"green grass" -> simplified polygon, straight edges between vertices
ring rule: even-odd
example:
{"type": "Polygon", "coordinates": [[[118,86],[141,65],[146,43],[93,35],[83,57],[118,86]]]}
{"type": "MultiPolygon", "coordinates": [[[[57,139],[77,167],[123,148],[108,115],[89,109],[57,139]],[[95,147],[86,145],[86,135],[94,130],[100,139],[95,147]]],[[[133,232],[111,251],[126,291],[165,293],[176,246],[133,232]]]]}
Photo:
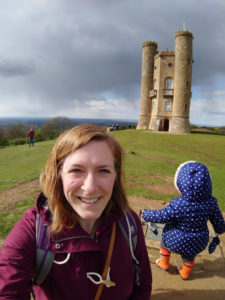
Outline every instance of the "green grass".
{"type": "Polygon", "coordinates": [[[25,199],[16,205],[16,207],[12,210],[8,210],[0,211],[0,246],[1,248],[1,243],[3,240],[8,234],[11,229],[17,221],[17,220],[21,218],[24,212],[29,208],[34,206],[34,199],[25,199]]]}
{"type": "MultiPolygon", "coordinates": [[[[129,130],[111,132],[120,143],[126,152],[125,159],[125,170],[127,195],[140,196],[152,199],[169,201],[177,194],[165,194],[164,191],[156,193],[152,192],[148,186],[160,185],[165,183],[172,186],[173,177],[179,164],[189,160],[197,160],[207,165],[212,176],[213,186],[213,195],[218,199],[219,207],[225,212],[225,136],[221,135],[202,133],[194,133],[187,135],[156,134],[147,131],[129,130]]],[[[12,187],[39,177],[40,173],[53,146],[54,141],[48,141],[46,142],[36,143],[34,148],[30,148],[26,145],[5,148],[0,150],[0,191],[12,187]]],[[[4,238],[15,223],[27,208],[33,206],[33,199],[21,201],[13,210],[6,207],[0,213],[0,240],[4,238]]]]}
{"type": "Polygon", "coordinates": [[[201,133],[196,133],[185,135],[158,134],[145,131],[131,130],[129,131],[122,131],[112,133],[117,139],[126,151],[130,151],[125,156],[125,165],[126,179],[128,183],[135,181],[134,187],[128,187],[127,190],[128,195],[139,195],[154,199],[164,199],[169,201],[173,195],[155,195],[145,188],[140,188],[146,180],[151,184],[156,184],[159,176],[166,178],[166,176],[173,177],[178,166],[182,163],[189,160],[196,160],[206,164],[212,176],[213,188],[213,194],[218,200],[220,208],[225,211],[225,151],[225,136],[221,135],[201,133]]]}
{"type": "MultiPolygon", "coordinates": [[[[187,135],[156,134],[148,131],[132,130],[125,130],[123,131],[116,131],[112,133],[121,144],[124,149],[129,152],[125,156],[125,170],[127,181],[129,183],[135,182],[132,187],[128,184],[127,190],[128,195],[141,195],[149,198],[170,200],[171,195],[154,195],[143,185],[150,184],[156,184],[165,181],[164,177],[168,176],[173,177],[178,165],[183,162],[189,160],[197,160],[207,165],[211,173],[213,182],[213,194],[217,197],[221,207],[225,211],[225,190],[224,186],[225,178],[225,164],[224,160],[225,136],[221,135],[201,133],[195,133],[187,135]]],[[[30,148],[26,145],[5,148],[0,150],[0,191],[12,187],[39,177],[40,173],[53,146],[54,141],[48,141],[46,142],[36,143],[34,148],[30,148]]]]}
{"type": "Polygon", "coordinates": [[[47,158],[53,146],[54,141],[45,141],[47,142],[35,143],[34,147],[29,148],[28,145],[14,146],[4,148],[0,149],[0,191],[6,189],[11,188],[22,183],[32,180],[39,177],[41,170],[44,166],[47,158]]]}

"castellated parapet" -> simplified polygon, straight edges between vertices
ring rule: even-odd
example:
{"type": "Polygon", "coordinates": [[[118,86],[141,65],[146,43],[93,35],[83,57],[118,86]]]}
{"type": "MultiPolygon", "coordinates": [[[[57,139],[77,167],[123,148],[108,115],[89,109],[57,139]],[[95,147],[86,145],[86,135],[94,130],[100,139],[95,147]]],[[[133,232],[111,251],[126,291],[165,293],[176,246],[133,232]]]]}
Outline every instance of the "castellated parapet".
{"type": "Polygon", "coordinates": [[[175,51],[167,50],[157,51],[157,43],[152,41],[147,41],[142,44],[142,70],[141,87],[140,114],[137,129],[148,129],[156,131],[168,131],[172,133],[190,133],[190,128],[189,117],[191,93],[192,75],[192,65],[193,61],[192,54],[192,44],[193,36],[191,32],[182,30],[177,32],[175,35],[175,51]]]}

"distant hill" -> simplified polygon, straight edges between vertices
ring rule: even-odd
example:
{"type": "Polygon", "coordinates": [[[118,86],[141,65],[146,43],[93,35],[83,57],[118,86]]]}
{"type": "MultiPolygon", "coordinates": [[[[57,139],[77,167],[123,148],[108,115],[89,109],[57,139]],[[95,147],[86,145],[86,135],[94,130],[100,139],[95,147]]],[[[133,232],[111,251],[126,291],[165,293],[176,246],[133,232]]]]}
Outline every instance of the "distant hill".
{"type": "MultiPolygon", "coordinates": [[[[117,124],[120,126],[122,125],[127,126],[128,124],[132,125],[136,125],[138,121],[134,120],[130,120],[112,119],[96,119],[74,118],[70,118],[71,121],[72,119],[75,123],[77,125],[85,123],[90,123],[101,126],[112,126],[113,124],[117,124]]],[[[45,123],[54,118],[24,118],[20,117],[22,118],[0,118],[0,126],[7,128],[12,124],[15,123],[22,123],[29,126],[33,126],[35,125],[38,127],[42,126],[45,123]]]]}

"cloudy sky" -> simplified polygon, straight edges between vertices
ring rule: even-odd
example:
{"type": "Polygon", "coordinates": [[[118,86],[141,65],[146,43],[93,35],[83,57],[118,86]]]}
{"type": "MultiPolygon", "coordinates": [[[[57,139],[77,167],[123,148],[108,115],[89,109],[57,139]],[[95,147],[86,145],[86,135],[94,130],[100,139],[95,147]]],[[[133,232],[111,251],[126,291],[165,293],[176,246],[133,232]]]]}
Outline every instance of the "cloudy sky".
{"type": "Polygon", "coordinates": [[[194,58],[191,108],[190,119],[193,124],[225,126],[225,0],[42,0],[0,0],[0,117],[18,117],[22,116],[39,117],[47,117],[64,116],[74,118],[113,118],[138,120],[140,99],[142,41],[150,40],[158,42],[158,50],[174,49],[174,33],[184,28],[192,32],[194,36],[193,45],[193,54],[194,58]]]}

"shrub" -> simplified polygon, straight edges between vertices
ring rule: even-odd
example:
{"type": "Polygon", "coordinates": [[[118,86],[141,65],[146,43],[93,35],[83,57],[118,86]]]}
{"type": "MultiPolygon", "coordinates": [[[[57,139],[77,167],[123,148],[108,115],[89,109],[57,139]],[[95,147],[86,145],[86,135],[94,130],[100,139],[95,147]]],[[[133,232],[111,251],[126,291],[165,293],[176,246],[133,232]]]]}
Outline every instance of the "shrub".
{"type": "Polygon", "coordinates": [[[41,133],[40,129],[38,129],[35,134],[35,142],[40,142],[45,140],[42,134],[41,133]]]}
{"type": "Polygon", "coordinates": [[[27,143],[27,142],[26,138],[19,138],[17,139],[16,139],[13,141],[11,142],[15,145],[23,145],[27,143]]]}
{"type": "Polygon", "coordinates": [[[8,139],[4,136],[0,138],[0,147],[5,147],[9,145],[9,143],[8,139]]]}

